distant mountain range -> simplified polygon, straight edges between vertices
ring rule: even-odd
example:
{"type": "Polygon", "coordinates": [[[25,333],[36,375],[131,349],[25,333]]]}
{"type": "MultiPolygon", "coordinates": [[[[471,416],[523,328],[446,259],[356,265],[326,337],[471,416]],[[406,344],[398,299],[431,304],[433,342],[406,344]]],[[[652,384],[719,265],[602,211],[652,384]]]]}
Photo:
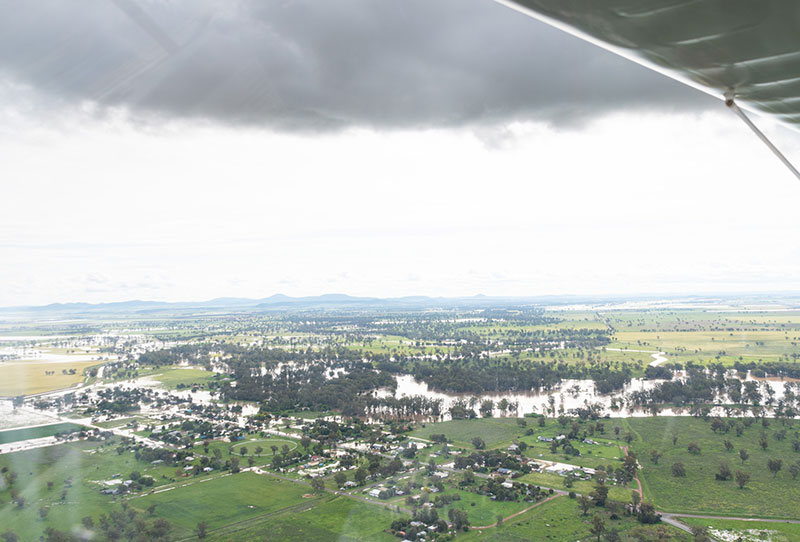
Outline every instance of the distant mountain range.
{"type": "Polygon", "coordinates": [[[451,309],[456,308],[484,308],[529,305],[549,305],[645,303],[663,301],[671,303],[684,302],[693,305],[724,303],[733,303],[737,306],[758,303],[800,306],[800,294],[796,292],[771,292],[761,293],[641,295],[635,296],[560,295],[525,297],[493,297],[482,295],[467,297],[443,297],[411,296],[391,298],[357,297],[344,294],[328,294],[316,296],[296,297],[278,294],[258,299],[227,297],[195,302],[167,302],[136,300],[95,304],[87,303],[57,303],[40,306],[24,306],[0,308],[0,314],[41,316],[51,314],[59,316],[68,315],[129,314],[177,313],[188,314],[243,312],[253,313],[286,310],[356,310],[361,309],[411,310],[429,308],[451,309]]]}

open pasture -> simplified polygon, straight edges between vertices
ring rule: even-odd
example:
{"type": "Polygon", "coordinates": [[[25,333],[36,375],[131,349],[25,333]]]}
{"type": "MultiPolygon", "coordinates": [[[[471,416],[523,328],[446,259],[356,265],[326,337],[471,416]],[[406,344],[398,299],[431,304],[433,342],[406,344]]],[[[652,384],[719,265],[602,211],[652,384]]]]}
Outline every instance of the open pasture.
{"type": "Polygon", "coordinates": [[[642,466],[640,475],[646,498],[651,499],[658,508],[665,511],[701,514],[715,514],[800,519],[800,479],[793,479],[789,467],[800,460],[800,453],[794,451],[792,442],[796,440],[797,422],[793,426],[783,426],[779,421],[771,420],[766,428],[758,421],[745,428],[741,420],[732,420],[744,428],[740,437],[733,428],[726,433],[712,431],[711,421],[687,417],[626,418],[622,423],[631,431],[634,438],[630,446],[642,466]],[[751,478],[742,490],[733,479],[721,481],[714,478],[722,462],[727,462],[734,473],[738,470],[748,473],[751,478]],[[769,459],[781,459],[782,468],[773,474],[768,468],[769,459]],[[682,463],[686,476],[674,476],[671,469],[675,463],[682,463]],[[652,449],[663,454],[656,465],[651,458],[652,449]],[[689,443],[696,443],[700,449],[699,453],[691,453],[688,449],[689,443]],[[743,462],[738,455],[741,449],[747,450],[748,458],[743,462]],[[762,449],[760,442],[763,433],[768,448],[762,449]],[[725,439],[733,445],[730,451],[726,450],[725,439]],[[780,438],[782,430],[786,430],[786,437],[780,438]]]}
{"type": "Polygon", "coordinates": [[[308,501],[302,497],[311,490],[306,486],[250,472],[195,481],[186,486],[182,484],[170,490],[131,500],[131,506],[143,512],[150,506],[155,505],[155,515],[166,519],[172,524],[178,536],[191,536],[194,529],[201,520],[207,521],[209,528],[214,529],[275,512],[308,501]]]}
{"type": "Polygon", "coordinates": [[[259,540],[263,533],[269,533],[269,540],[276,542],[292,542],[298,540],[309,542],[388,542],[400,540],[385,532],[392,521],[402,515],[381,506],[361,502],[348,498],[327,495],[320,499],[307,499],[303,504],[243,523],[211,531],[207,539],[211,542],[242,542],[252,540],[259,540]]]}

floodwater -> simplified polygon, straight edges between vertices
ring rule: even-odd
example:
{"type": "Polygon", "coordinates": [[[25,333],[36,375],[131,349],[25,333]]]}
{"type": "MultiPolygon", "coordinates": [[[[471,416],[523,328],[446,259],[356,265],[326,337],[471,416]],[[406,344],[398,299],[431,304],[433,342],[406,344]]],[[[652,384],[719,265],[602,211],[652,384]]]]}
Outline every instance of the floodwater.
{"type": "MultiPolygon", "coordinates": [[[[625,399],[628,394],[653,388],[664,380],[633,379],[618,393],[604,395],[597,393],[593,380],[564,380],[554,390],[539,392],[492,393],[473,394],[463,393],[448,393],[431,390],[426,383],[417,381],[412,375],[396,376],[397,386],[394,396],[398,398],[405,396],[424,396],[430,399],[443,400],[442,411],[446,413],[456,400],[468,400],[476,396],[475,411],[480,405],[480,401],[491,399],[496,403],[503,399],[519,404],[516,413],[508,410],[507,415],[520,417],[530,413],[545,414],[551,407],[551,399],[556,413],[565,412],[588,405],[600,405],[603,409],[602,414],[617,417],[646,416],[649,412],[628,407],[625,399]],[[615,399],[619,408],[612,409],[612,403],[615,399]]],[[[778,380],[761,380],[762,392],[764,387],[772,388],[776,401],[783,397],[784,383],[778,380]]],[[[688,411],[683,409],[660,409],[660,415],[688,415],[688,411]]],[[[389,390],[384,389],[377,392],[378,397],[392,396],[389,390]]],[[[724,415],[723,408],[714,408],[712,414],[724,415]]],[[[505,414],[495,407],[494,416],[505,414]]],[[[754,380],[749,376],[742,381],[754,380]]]]}

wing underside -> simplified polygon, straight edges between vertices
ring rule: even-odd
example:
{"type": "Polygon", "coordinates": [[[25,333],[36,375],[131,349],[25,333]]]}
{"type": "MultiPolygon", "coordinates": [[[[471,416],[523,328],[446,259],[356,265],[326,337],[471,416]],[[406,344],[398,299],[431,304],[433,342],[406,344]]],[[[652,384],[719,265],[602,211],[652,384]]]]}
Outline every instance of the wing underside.
{"type": "Polygon", "coordinates": [[[505,4],[722,99],[731,97],[744,108],[773,118],[796,129],[800,127],[800,3],[795,0],[497,0],[505,4]]]}

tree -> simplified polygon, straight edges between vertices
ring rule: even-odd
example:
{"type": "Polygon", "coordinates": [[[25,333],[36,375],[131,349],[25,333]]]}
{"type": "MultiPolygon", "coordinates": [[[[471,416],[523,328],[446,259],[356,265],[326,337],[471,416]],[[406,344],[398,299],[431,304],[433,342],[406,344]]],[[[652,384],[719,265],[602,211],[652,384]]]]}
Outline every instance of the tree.
{"type": "Polygon", "coordinates": [[[49,512],[49,507],[42,505],[39,509],[39,515],[41,519],[45,519],[47,516],[49,512]]]}
{"type": "Polygon", "coordinates": [[[585,495],[580,495],[577,500],[579,505],[583,512],[583,515],[586,516],[588,511],[592,505],[592,499],[585,495]]]}
{"type": "Polygon", "coordinates": [[[691,526],[691,531],[694,541],[695,542],[710,542],[711,540],[708,534],[707,527],[705,526],[691,526]]]}
{"type": "Polygon", "coordinates": [[[726,439],[725,441],[724,439],[724,445],[726,449],[726,451],[730,452],[734,449],[734,445],[731,441],[726,439]]]}
{"type": "Polygon", "coordinates": [[[469,522],[467,514],[464,510],[457,508],[451,508],[448,513],[448,517],[456,530],[468,530],[469,522]]]}
{"type": "Polygon", "coordinates": [[[793,463],[795,464],[790,465],[788,469],[793,480],[797,479],[797,478],[800,473],[800,464],[798,463],[793,463]]]}
{"type": "Polygon", "coordinates": [[[653,463],[657,465],[659,460],[663,455],[663,453],[657,450],[653,449],[650,453],[651,459],[653,463]]]}
{"type": "Polygon", "coordinates": [[[89,530],[93,529],[94,525],[94,521],[92,517],[90,516],[86,516],[82,518],[81,522],[85,529],[89,530]]]}
{"type": "Polygon", "coordinates": [[[637,516],[638,521],[644,524],[653,524],[659,522],[661,516],[656,512],[653,504],[649,502],[644,502],[640,505],[637,516]]]}
{"type": "Polygon", "coordinates": [[[74,542],[75,538],[68,533],[57,530],[49,526],[45,531],[44,542],[74,542]]]}
{"type": "Polygon", "coordinates": [[[674,477],[685,477],[686,473],[684,465],[680,462],[675,462],[671,467],[671,471],[674,477]]]}
{"type": "Polygon", "coordinates": [[[601,537],[606,530],[605,523],[602,518],[598,515],[594,515],[590,532],[596,536],[597,542],[600,542],[601,537]]]}
{"type": "Polygon", "coordinates": [[[596,506],[604,506],[606,502],[608,495],[609,490],[605,483],[598,481],[593,492],[592,492],[591,496],[596,506]]]}
{"type": "Polygon", "coordinates": [[[472,440],[472,443],[475,448],[479,450],[484,449],[486,445],[485,444],[484,440],[480,437],[475,436],[472,440]]]}
{"type": "Polygon", "coordinates": [[[363,483],[367,476],[367,473],[366,468],[365,470],[363,466],[361,467],[360,467],[355,471],[354,476],[355,481],[359,483],[359,484],[363,483]]]}
{"type": "Polygon", "coordinates": [[[701,449],[697,442],[691,442],[687,447],[688,452],[696,455],[701,453],[701,449]]]}
{"type": "Polygon", "coordinates": [[[727,460],[723,460],[719,466],[718,472],[715,476],[717,480],[721,480],[723,481],[731,479],[733,475],[729,464],[727,460]]]}
{"type": "Polygon", "coordinates": [[[334,475],[334,479],[338,487],[342,488],[347,480],[347,475],[343,472],[338,472],[334,475]]]}
{"type": "Polygon", "coordinates": [[[0,538],[2,538],[3,542],[19,542],[19,537],[13,532],[9,530],[6,530],[1,536],[0,534],[0,538]]]}
{"type": "Polygon", "coordinates": [[[631,479],[635,477],[638,469],[638,464],[635,456],[632,452],[628,452],[628,453],[623,460],[623,470],[629,475],[631,479]]]}
{"type": "Polygon", "coordinates": [[[207,521],[203,520],[197,523],[195,530],[196,535],[200,541],[204,541],[207,537],[208,525],[207,521]]]}
{"type": "Polygon", "coordinates": [[[745,449],[740,449],[739,454],[742,464],[749,458],[749,454],[747,450],[745,449]]]}
{"type": "Polygon", "coordinates": [[[737,470],[735,474],[735,479],[740,489],[744,489],[745,485],[749,482],[750,478],[750,474],[746,472],[737,470]]]}
{"type": "Polygon", "coordinates": [[[767,464],[768,468],[773,475],[775,477],[782,467],[782,459],[769,459],[767,464]]]}
{"type": "Polygon", "coordinates": [[[323,480],[319,478],[314,478],[311,483],[311,486],[313,490],[316,494],[323,492],[325,488],[325,485],[323,480]]]}
{"type": "Polygon", "coordinates": [[[494,401],[490,399],[487,399],[483,401],[482,400],[479,410],[483,417],[492,417],[494,406],[494,401]]]}
{"type": "Polygon", "coordinates": [[[639,505],[641,501],[641,494],[636,490],[631,491],[632,504],[634,511],[637,510],[639,505]]]}
{"type": "Polygon", "coordinates": [[[147,511],[148,515],[152,517],[154,514],[157,504],[153,503],[155,504],[151,504],[147,509],[147,511]]]}

